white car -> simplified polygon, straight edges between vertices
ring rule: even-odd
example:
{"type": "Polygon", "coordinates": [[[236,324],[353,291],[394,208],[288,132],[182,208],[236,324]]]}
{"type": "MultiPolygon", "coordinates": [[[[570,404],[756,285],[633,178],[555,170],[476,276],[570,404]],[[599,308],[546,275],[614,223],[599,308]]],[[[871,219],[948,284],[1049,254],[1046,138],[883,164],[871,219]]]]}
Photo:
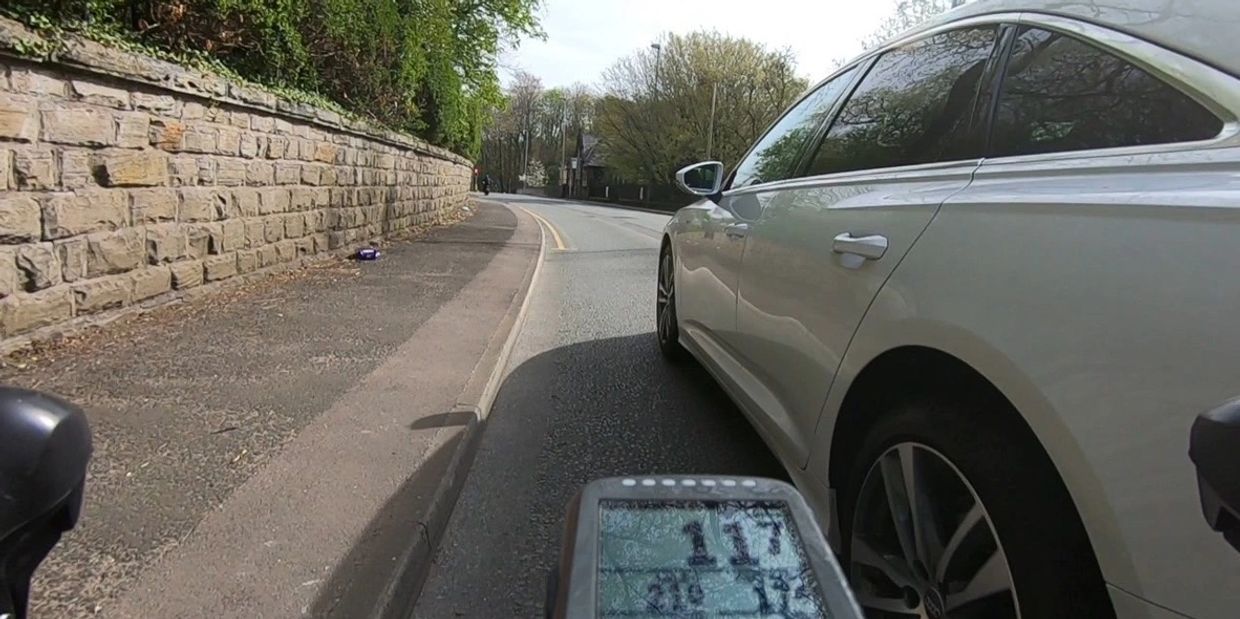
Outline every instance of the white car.
{"type": "MultiPolygon", "coordinates": [[[[1235,512],[1219,511],[1189,457],[1190,430],[1198,416],[1240,394],[1240,4],[1233,0],[978,1],[845,65],[791,106],[729,174],[714,161],[682,169],[679,182],[702,200],[679,211],[666,228],[659,269],[658,334],[665,355],[697,357],[744,411],[814,505],[870,617],[1013,617],[1232,618],[1240,616],[1240,553],[1213,526],[1240,540],[1235,512]]],[[[1240,444],[1232,443],[1230,472],[1240,471],[1240,444]]]]}

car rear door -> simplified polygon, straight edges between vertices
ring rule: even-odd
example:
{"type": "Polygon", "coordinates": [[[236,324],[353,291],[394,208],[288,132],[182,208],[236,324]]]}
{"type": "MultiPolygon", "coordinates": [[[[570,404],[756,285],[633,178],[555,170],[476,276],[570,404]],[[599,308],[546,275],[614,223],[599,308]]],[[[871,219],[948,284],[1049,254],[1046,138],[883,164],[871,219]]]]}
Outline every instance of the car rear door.
{"type": "Polygon", "coordinates": [[[803,467],[826,395],[849,341],[878,290],[946,198],[966,187],[979,163],[983,100],[988,98],[1001,29],[998,24],[977,23],[932,33],[879,54],[831,123],[815,152],[807,160],[803,178],[785,182],[770,192],[748,234],[739,282],[736,348],[754,386],[749,391],[782,458],[803,467]]]}

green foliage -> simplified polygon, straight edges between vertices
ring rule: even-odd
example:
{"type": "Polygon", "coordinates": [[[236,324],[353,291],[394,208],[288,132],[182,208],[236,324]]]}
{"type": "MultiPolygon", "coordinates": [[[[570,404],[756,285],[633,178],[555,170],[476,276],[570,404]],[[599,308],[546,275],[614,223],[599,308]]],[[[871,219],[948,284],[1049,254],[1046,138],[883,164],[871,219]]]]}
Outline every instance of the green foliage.
{"type": "Polygon", "coordinates": [[[602,95],[595,124],[606,146],[606,162],[615,175],[628,181],[656,184],[670,184],[677,169],[700,160],[717,159],[730,168],[788,105],[807,88],[807,82],[795,75],[792,54],[785,50],[772,50],[750,40],[722,35],[716,32],[697,32],[686,35],[667,35],[658,51],[642,50],[617,62],[603,74],[602,95]]]}
{"type": "MultiPolygon", "coordinates": [[[[353,112],[473,157],[479,152],[484,120],[501,99],[496,72],[496,56],[502,47],[520,37],[540,35],[535,13],[539,0],[49,0],[10,0],[0,10],[56,39],[63,32],[72,31],[109,44],[249,80],[296,99],[353,112]]],[[[38,56],[52,55],[54,48],[17,51],[38,56]]]]}

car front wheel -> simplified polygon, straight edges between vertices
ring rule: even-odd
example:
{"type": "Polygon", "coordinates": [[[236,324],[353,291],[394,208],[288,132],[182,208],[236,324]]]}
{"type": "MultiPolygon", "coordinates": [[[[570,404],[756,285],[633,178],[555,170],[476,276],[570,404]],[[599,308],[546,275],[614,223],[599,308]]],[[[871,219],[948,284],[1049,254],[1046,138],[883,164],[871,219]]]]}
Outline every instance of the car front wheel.
{"type": "Polygon", "coordinates": [[[657,280],[656,303],[656,333],[660,350],[664,357],[677,363],[685,358],[686,352],[679,342],[679,329],[677,311],[674,261],[670,244],[666,244],[661,251],[657,280]]]}

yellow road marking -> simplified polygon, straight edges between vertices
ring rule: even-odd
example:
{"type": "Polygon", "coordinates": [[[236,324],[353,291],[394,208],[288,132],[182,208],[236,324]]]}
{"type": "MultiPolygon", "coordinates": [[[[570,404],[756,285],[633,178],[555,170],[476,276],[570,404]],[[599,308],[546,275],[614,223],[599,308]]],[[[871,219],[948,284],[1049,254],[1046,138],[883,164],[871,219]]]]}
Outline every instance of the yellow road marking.
{"type": "Polygon", "coordinates": [[[528,214],[535,218],[540,224],[544,225],[551,234],[555,243],[555,249],[563,251],[569,249],[557,228],[548,220],[534,212],[524,207],[519,207],[528,214]]]}

